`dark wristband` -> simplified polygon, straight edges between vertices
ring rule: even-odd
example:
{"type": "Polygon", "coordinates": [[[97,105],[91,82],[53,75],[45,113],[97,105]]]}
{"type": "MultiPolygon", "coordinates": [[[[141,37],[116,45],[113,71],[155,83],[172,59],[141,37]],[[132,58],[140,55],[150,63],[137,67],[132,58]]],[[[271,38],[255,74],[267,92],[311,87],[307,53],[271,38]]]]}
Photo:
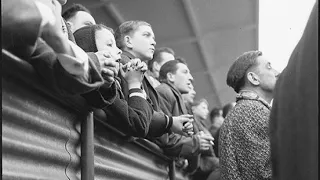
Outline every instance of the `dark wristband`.
{"type": "Polygon", "coordinates": [[[173,119],[172,116],[168,116],[170,117],[166,116],[168,117],[168,123],[166,129],[165,133],[166,132],[171,132],[171,128],[173,123],[173,119]]]}

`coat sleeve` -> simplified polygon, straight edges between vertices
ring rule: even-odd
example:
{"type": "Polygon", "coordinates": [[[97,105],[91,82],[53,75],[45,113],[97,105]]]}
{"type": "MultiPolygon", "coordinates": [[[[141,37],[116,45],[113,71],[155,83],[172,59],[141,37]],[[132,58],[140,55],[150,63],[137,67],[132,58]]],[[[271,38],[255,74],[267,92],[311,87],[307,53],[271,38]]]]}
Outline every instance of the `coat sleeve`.
{"type": "Polygon", "coordinates": [[[128,135],[132,136],[141,137],[145,137],[148,132],[150,123],[153,115],[153,111],[151,106],[144,98],[137,96],[133,96],[128,99],[128,103],[125,99],[121,99],[118,92],[113,103],[108,106],[104,107],[103,110],[106,115],[105,121],[118,129],[128,135]]]}
{"type": "Polygon", "coordinates": [[[175,96],[172,93],[170,94],[171,91],[166,91],[162,85],[161,85],[155,88],[157,91],[159,95],[162,100],[161,104],[160,102],[160,107],[163,112],[167,115],[172,116],[172,109],[176,102],[177,101],[171,100],[175,98],[171,96],[175,96]]]}
{"type": "Polygon", "coordinates": [[[1,1],[2,33],[1,32],[2,38],[2,48],[6,49],[16,55],[24,55],[24,57],[30,56],[34,49],[36,41],[40,34],[40,29],[42,18],[40,13],[36,5],[33,1],[25,0],[17,0],[13,1],[9,0],[1,1]]]}
{"type": "MultiPolygon", "coordinates": [[[[154,107],[154,105],[151,99],[147,96],[147,100],[150,105],[151,105],[152,109],[152,117],[149,128],[148,135],[149,138],[159,137],[160,136],[167,132],[170,127],[168,129],[167,126],[167,119],[165,115],[162,111],[157,111],[154,107]]],[[[129,93],[128,86],[126,82],[120,73],[119,76],[121,80],[121,84],[122,92],[124,96],[124,98],[129,100],[129,93]]],[[[122,61],[126,62],[129,58],[125,56],[122,56],[122,61]]]]}
{"type": "Polygon", "coordinates": [[[26,59],[34,68],[43,80],[44,83],[51,88],[56,92],[62,95],[74,95],[86,93],[95,89],[103,85],[104,81],[100,73],[100,72],[89,57],[89,68],[88,77],[80,76],[75,76],[68,73],[61,65],[58,58],[57,54],[53,51],[51,47],[46,44],[42,39],[38,39],[34,53],[32,54],[30,58],[26,59]]]}
{"type": "Polygon", "coordinates": [[[81,94],[82,97],[85,98],[87,103],[91,106],[95,108],[103,108],[109,106],[114,103],[117,97],[117,91],[116,84],[114,83],[110,86],[112,87],[107,87],[106,84],[103,85],[87,93],[81,94]]]}
{"type": "Polygon", "coordinates": [[[167,133],[170,128],[171,127],[167,128],[167,120],[165,114],[162,112],[157,111],[153,110],[153,114],[152,119],[149,130],[148,136],[151,137],[159,137],[164,134],[167,133]]]}

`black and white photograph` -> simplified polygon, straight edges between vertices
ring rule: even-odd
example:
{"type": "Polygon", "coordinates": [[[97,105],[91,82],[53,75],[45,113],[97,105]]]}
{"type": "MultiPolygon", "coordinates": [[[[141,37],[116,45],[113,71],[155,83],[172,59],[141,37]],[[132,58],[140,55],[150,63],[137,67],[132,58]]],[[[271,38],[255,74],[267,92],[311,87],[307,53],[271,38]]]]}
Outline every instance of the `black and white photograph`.
{"type": "Polygon", "coordinates": [[[2,86],[2,179],[7,180],[318,180],[319,126],[318,84],[319,80],[318,37],[319,6],[317,0],[1,0],[2,86]]]}

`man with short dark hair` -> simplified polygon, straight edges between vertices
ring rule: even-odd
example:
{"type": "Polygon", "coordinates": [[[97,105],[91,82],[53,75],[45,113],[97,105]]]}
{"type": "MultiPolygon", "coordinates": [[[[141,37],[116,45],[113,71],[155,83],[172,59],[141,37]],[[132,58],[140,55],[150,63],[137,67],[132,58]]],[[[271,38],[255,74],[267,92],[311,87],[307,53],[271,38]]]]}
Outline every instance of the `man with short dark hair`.
{"type": "Polygon", "coordinates": [[[96,24],[96,23],[90,12],[87,8],[80,4],[73,4],[67,9],[63,12],[62,16],[65,20],[67,24],[68,25],[69,25],[71,32],[74,33],[74,32],[82,27],[89,25],[93,25],[96,24]]]}
{"type": "Polygon", "coordinates": [[[273,92],[279,73],[273,68],[268,60],[264,57],[260,51],[249,51],[238,57],[229,70],[227,76],[227,84],[237,92],[237,104],[229,113],[224,122],[220,130],[219,145],[221,172],[221,180],[254,179],[271,179],[270,141],[269,140],[269,129],[270,103],[273,97],[273,92]]]}
{"type": "Polygon", "coordinates": [[[161,83],[156,89],[163,98],[167,104],[161,109],[168,115],[175,115],[188,114],[183,100],[181,95],[190,92],[190,85],[193,80],[193,78],[190,72],[188,67],[184,64],[176,60],[172,60],[165,63],[161,68],[159,74],[159,79],[161,83]]]}
{"type": "Polygon", "coordinates": [[[151,76],[150,77],[153,87],[156,87],[161,84],[160,83],[158,79],[159,77],[159,72],[162,65],[167,62],[175,59],[174,57],[175,53],[174,52],[171,48],[165,47],[160,47],[162,48],[157,48],[154,53],[153,58],[152,60],[148,61],[148,69],[147,73],[151,76]]]}
{"type": "MultiPolygon", "coordinates": [[[[190,86],[193,80],[193,78],[187,65],[177,60],[172,60],[167,62],[161,67],[159,75],[159,79],[161,83],[156,89],[165,102],[161,107],[162,111],[168,115],[178,116],[179,115],[187,114],[188,112],[182,97],[182,94],[187,94],[191,90],[190,86]]],[[[187,171],[191,172],[196,171],[200,166],[200,170],[196,172],[203,170],[201,166],[202,162],[202,159],[199,159],[202,153],[210,154],[210,158],[215,156],[211,156],[213,152],[212,144],[214,139],[209,133],[203,133],[207,130],[202,127],[198,127],[199,123],[194,123],[194,131],[196,134],[189,137],[182,137],[178,135],[172,133],[168,133],[167,139],[165,135],[158,141],[165,152],[178,157],[182,157],[188,159],[189,165],[187,171]]],[[[214,166],[208,167],[205,172],[207,176],[213,170],[214,166]]],[[[179,164],[184,161],[180,159],[177,164],[179,164]]]]}

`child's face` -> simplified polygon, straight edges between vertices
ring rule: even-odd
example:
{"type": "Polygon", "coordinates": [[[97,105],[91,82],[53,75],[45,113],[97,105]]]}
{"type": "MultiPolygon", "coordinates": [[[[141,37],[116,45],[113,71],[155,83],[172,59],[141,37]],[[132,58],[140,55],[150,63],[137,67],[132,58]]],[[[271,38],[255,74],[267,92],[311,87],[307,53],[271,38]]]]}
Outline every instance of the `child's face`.
{"type": "Polygon", "coordinates": [[[116,45],[115,39],[113,34],[108,30],[104,28],[101,30],[97,30],[95,35],[96,45],[98,51],[108,51],[110,55],[115,61],[121,59],[121,54],[122,52],[116,45]]]}
{"type": "Polygon", "coordinates": [[[147,60],[151,60],[153,57],[154,52],[156,43],[155,41],[155,37],[153,31],[151,27],[147,25],[142,25],[137,28],[137,29],[130,38],[131,38],[132,52],[136,57],[136,58],[140,58],[143,61],[147,60]]]}
{"type": "MultiPolygon", "coordinates": [[[[109,55],[112,60],[116,61],[121,59],[121,56],[122,52],[116,45],[115,39],[113,34],[107,29],[103,28],[102,30],[98,30],[95,32],[95,36],[96,46],[98,51],[106,51],[109,55]]],[[[118,65],[116,68],[119,69],[118,65]]]]}

